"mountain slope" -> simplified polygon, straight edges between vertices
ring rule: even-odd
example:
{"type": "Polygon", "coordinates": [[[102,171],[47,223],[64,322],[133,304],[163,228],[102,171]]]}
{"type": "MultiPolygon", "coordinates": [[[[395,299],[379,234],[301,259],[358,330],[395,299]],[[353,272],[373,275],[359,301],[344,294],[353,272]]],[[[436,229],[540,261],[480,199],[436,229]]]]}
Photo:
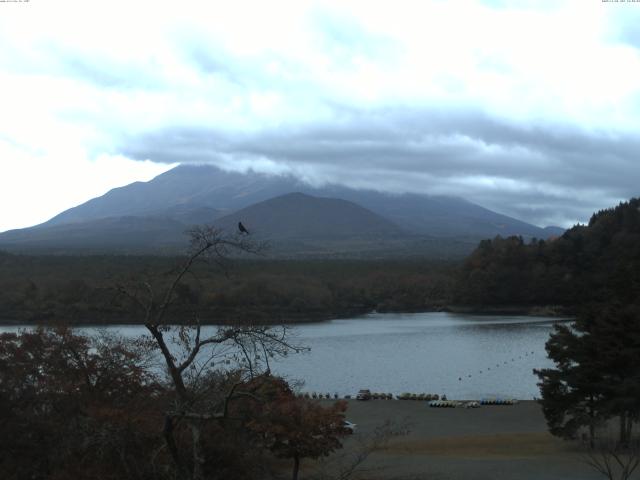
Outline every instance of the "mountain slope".
{"type": "Polygon", "coordinates": [[[416,234],[444,237],[460,237],[483,238],[497,236],[521,235],[528,237],[546,238],[544,230],[536,226],[492,211],[463,199],[454,197],[411,194],[396,195],[372,191],[349,190],[343,187],[326,187],[321,190],[323,196],[341,198],[355,202],[393,221],[406,230],[416,234]]]}
{"type": "Polygon", "coordinates": [[[252,234],[271,239],[331,239],[359,237],[369,238],[399,236],[403,234],[399,227],[382,217],[352,202],[333,198],[321,198],[299,193],[290,193],[252,205],[215,221],[216,226],[233,231],[240,220],[249,229],[252,234]]]}
{"type": "Polygon", "coordinates": [[[193,210],[205,207],[218,210],[220,214],[229,213],[267,199],[293,192],[299,192],[318,197],[336,198],[351,201],[384,217],[412,233],[436,236],[462,236],[474,238],[484,238],[499,235],[519,235],[544,238],[549,235],[544,229],[492,211],[460,198],[411,194],[394,195],[371,190],[359,190],[338,186],[313,187],[288,176],[270,176],[253,172],[246,173],[226,172],[211,166],[179,166],[145,183],[139,182],[113,190],[104,195],[61,213],[42,225],[50,225],[129,215],[140,216],[165,214],[171,218],[175,218],[169,211],[178,207],[183,211],[193,210]]]}
{"type": "Polygon", "coordinates": [[[228,172],[209,166],[179,166],[154,178],[148,182],[136,182],[126,186],[114,189],[103,195],[57,215],[42,225],[55,225],[126,215],[134,216],[157,215],[171,209],[177,208],[183,211],[204,207],[213,208],[227,213],[249,205],[294,190],[290,187],[296,184],[295,180],[285,177],[276,177],[250,173],[246,175],[235,172],[228,172]]]}
{"type": "Polygon", "coordinates": [[[173,249],[177,246],[186,244],[187,238],[184,234],[187,225],[171,219],[152,217],[123,216],[65,224],[8,231],[0,235],[0,244],[1,248],[18,249],[31,249],[61,251],[73,250],[94,251],[116,250],[121,251],[137,251],[145,250],[154,251],[167,248],[173,249]]]}

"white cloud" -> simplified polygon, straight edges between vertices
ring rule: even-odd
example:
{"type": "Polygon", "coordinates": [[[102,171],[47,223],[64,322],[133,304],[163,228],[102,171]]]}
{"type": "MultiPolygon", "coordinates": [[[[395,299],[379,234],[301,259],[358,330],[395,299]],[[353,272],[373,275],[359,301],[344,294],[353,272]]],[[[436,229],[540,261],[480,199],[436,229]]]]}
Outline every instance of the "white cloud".
{"type": "MultiPolygon", "coordinates": [[[[544,184],[545,195],[552,191],[599,192],[601,202],[626,196],[630,190],[609,183],[601,188],[585,176],[569,186],[566,171],[576,171],[576,160],[597,169],[597,160],[567,147],[551,149],[551,131],[558,130],[556,142],[567,142],[564,132],[582,132],[585,138],[621,138],[619,152],[626,151],[623,141],[637,134],[640,117],[640,38],[633,34],[640,7],[595,1],[519,2],[456,0],[376,2],[365,1],[199,2],[80,2],[62,1],[0,5],[0,159],[3,171],[0,181],[3,198],[22,198],[14,211],[0,217],[0,230],[34,223],[118,185],[148,177],[168,167],[125,159],[140,139],[164,134],[165,151],[141,158],[167,162],[214,160],[225,166],[295,172],[317,181],[342,181],[369,149],[360,139],[362,124],[378,123],[377,134],[400,138],[403,143],[388,141],[375,169],[358,171],[363,183],[376,183],[378,168],[394,181],[388,188],[415,190],[415,177],[431,177],[434,190],[457,194],[465,183],[465,196],[494,206],[506,203],[500,191],[515,205],[518,191],[527,199],[530,191],[522,185],[544,184]],[[481,112],[486,118],[519,131],[545,130],[547,144],[539,145],[498,135],[493,139],[446,118],[446,112],[481,112]],[[337,165],[323,167],[299,152],[285,151],[287,145],[328,127],[334,128],[331,142],[316,141],[317,156],[337,155],[337,165]],[[404,137],[396,134],[409,125],[384,113],[407,110],[426,117],[439,111],[440,124],[421,122],[437,132],[404,137]],[[438,170],[437,159],[405,155],[410,150],[441,151],[461,172],[438,170]],[[186,147],[178,137],[184,131],[215,132],[215,143],[204,135],[186,147]],[[255,147],[263,136],[273,141],[274,132],[280,132],[281,149],[255,147]],[[28,178],[38,172],[46,177],[46,183],[28,178]],[[168,158],[176,142],[182,155],[168,158]],[[501,180],[466,182],[465,177],[501,180]],[[337,154],[351,150],[353,158],[337,154]],[[460,156],[461,148],[475,153],[460,156]]],[[[627,178],[636,172],[628,154],[617,153],[617,175],[627,178]]],[[[543,221],[542,216],[514,207],[514,211],[543,221]]]]}
{"type": "Polygon", "coordinates": [[[82,203],[90,198],[101,195],[113,188],[126,185],[134,181],[147,181],[174,166],[169,164],[158,164],[148,161],[136,161],[120,156],[100,155],[91,161],[81,149],[39,154],[28,151],[6,141],[0,140],[0,159],[2,159],[2,188],[0,188],[0,203],[3,207],[0,219],[0,231],[34,225],[45,221],[62,211],[82,203]]]}

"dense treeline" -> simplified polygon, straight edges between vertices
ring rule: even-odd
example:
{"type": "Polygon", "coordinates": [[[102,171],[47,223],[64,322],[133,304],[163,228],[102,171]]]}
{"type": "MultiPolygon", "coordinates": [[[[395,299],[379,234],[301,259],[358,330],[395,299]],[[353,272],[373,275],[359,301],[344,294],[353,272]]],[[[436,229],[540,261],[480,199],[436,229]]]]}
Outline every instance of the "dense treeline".
{"type": "MultiPolygon", "coordinates": [[[[224,322],[247,320],[260,323],[307,321],[373,311],[419,311],[441,309],[449,303],[453,289],[455,264],[445,262],[392,260],[384,261],[312,260],[248,260],[244,259],[224,264],[199,262],[179,292],[180,300],[170,313],[176,322],[188,317],[184,311],[198,310],[207,321],[224,322]]],[[[131,315],[131,306],[118,293],[117,285],[126,285],[134,279],[142,279],[159,288],[166,283],[182,259],[169,257],[135,256],[33,256],[0,253],[0,320],[17,322],[126,323],[140,321],[131,315]]]]}
{"type": "Polygon", "coordinates": [[[501,305],[525,306],[530,305],[560,305],[574,309],[587,302],[611,303],[615,301],[627,304],[637,302],[640,297],[640,199],[633,199],[617,206],[594,214],[587,226],[575,226],[557,239],[546,241],[534,239],[527,244],[521,237],[498,238],[483,241],[465,262],[456,285],[454,297],[454,303],[480,306],[501,305]]]}

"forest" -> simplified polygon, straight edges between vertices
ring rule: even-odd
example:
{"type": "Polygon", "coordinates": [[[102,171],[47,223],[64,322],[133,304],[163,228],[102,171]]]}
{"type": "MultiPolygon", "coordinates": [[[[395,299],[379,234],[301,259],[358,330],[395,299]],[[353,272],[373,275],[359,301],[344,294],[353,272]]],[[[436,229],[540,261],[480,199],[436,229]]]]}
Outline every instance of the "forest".
{"type": "MultiPolygon", "coordinates": [[[[454,264],[446,262],[395,260],[373,261],[361,260],[265,260],[258,258],[228,260],[224,264],[201,261],[194,266],[193,272],[178,292],[180,301],[171,313],[175,322],[182,322],[184,312],[197,307],[206,323],[226,323],[238,321],[249,321],[255,323],[282,323],[311,321],[377,311],[425,311],[443,308],[449,302],[454,282],[454,264]]],[[[183,259],[176,257],[144,256],[32,256],[0,253],[0,318],[4,322],[87,323],[135,323],[139,321],[119,294],[116,286],[140,279],[161,286],[183,259]]]]}
{"type": "MultiPolygon", "coordinates": [[[[177,293],[179,299],[168,314],[176,324],[183,322],[187,311],[198,310],[205,323],[249,322],[256,324],[314,321],[372,312],[411,312],[455,309],[476,312],[514,311],[524,313],[540,311],[574,314],[587,302],[606,302],[635,303],[640,295],[640,200],[632,199],[615,207],[595,213],[587,225],[577,225],[555,239],[543,240],[512,237],[483,240],[464,262],[424,259],[349,260],[343,259],[272,260],[256,255],[213,262],[204,260],[197,262],[177,293]]],[[[23,255],[0,252],[0,318],[4,323],[87,324],[139,323],[127,302],[119,293],[118,287],[141,279],[158,288],[166,283],[181,261],[182,257],[126,255],[23,255]]]]}
{"type": "Polygon", "coordinates": [[[456,278],[453,300],[455,304],[482,306],[499,305],[556,305],[565,307],[568,311],[575,312],[586,303],[615,303],[628,304],[637,303],[640,297],[640,200],[636,198],[612,208],[600,211],[594,214],[587,225],[578,225],[565,232],[561,237],[548,241],[534,239],[526,243],[521,237],[497,238],[482,241],[474,252],[466,259],[456,278]]]}

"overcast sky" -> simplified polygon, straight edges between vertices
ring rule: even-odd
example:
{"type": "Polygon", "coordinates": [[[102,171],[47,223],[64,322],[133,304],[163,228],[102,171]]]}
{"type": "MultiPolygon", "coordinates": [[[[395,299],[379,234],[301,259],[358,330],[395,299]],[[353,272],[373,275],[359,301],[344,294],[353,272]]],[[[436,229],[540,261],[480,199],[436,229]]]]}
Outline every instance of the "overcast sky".
{"type": "Polygon", "coordinates": [[[34,0],[24,3],[0,2],[0,231],[32,225],[118,186],[149,179],[179,163],[211,163],[226,168],[295,174],[313,183],[338,182],[362,188],[458,195],[487,207],[542,226],[552,224],[567,226],[587,220],[592,212],[640,194],[640,3],[615,3],[598,0],[554,1],[422,1],[222,2],[76,2],[34,0]]]}

